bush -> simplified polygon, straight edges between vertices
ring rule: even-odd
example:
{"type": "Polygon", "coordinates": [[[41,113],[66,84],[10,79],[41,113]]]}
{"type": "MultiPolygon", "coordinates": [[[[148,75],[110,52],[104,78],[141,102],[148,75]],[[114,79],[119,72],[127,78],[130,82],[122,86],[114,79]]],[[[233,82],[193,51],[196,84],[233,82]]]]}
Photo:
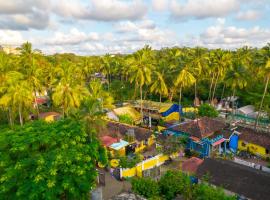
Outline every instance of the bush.
{"type": "Polygon", "coordinates": [[[225,194],[222,188],[216,188],[207,184],[203,183],[195,186],[193,192],[192,199],[197,200],[232,200],[236,200],[236,197],[234,196],[229,196],[225,194]]]}
{"type": "Polygon", "coordinates": [[[132,125],[134,122],[131,116],[127,114],[124,114],[119,116],[119,120],[120,122],[132,125]]]}
{"type": "Polygon", "coordinates": [[[190,180],[188,176],[179,171],[167,171],[161,178],[159,182],[160,191],[164,198],[169,200],[173,199],[178,195],[184,194],[187,190],[186,190],[191,184],[190,180]]]}
{"type": "Polygon", "coordinates": [[[157,182],[149,178],[133,178],[131,182],[132,186],[132,191],[136,193],[137,194],[141,195],[146,198],[149,199],[149,198],[153,199],[157,199],[156,197],[160,196],[159,195],[159,187],[157,182]]]}
{"type": "Polygon", "coordinates": [[[130,157],[127,156],[119,157],[120,162],[119,160],[119,165],[123,168],[131,168],[135,166],[137,166],[135,165],[141,161],[141,160],[140,156],[137,154],[134,155],[136,156],[130,157]]]}
{"type": "Polygon", "coordinates": [[[218,112],[214,107],[208,104],[203,104],[199,107],[198,112],[199,116],[203,117],[201,116],[213,117],[211,118],[217,117],[219,113],[218,112]]]}

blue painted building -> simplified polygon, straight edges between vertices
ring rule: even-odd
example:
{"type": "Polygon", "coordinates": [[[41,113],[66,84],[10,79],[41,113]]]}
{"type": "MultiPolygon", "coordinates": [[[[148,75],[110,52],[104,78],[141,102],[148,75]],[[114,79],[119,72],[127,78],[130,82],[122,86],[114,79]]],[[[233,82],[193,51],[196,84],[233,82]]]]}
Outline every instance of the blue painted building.
{"type": "Polygon", "coordinates": [[[227,152],[227,149],[233,148],[236,152],[237,148],[235,145],[237,138],[237,136],[232,136],[233,131],[226,129],[227,125],[223,122],[211,118],[205,117],[201,117],[203,118],[196,119],[192,121],[185,122],[168,127],[167,129],[163,131],[163,134],[168,135],[174,135],[182,137],[188,137],[188,141],[187,146],[188,149],[193,150],[199,153],[201,157],[209,157],[214,152],[222,153],[227,152]],[[232,137],[234,142],[230,142],[232,137]]]}

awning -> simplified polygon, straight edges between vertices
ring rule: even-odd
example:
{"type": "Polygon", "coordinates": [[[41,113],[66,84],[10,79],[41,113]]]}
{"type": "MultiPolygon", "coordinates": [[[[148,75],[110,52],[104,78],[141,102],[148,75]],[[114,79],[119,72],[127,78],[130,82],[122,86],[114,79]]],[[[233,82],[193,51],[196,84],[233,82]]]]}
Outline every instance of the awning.
{"type": "Polygon", "coordinates": [[[212,146],[216,146],[220,144],[226,140],[223,138],[213,143],[212,146]]]}

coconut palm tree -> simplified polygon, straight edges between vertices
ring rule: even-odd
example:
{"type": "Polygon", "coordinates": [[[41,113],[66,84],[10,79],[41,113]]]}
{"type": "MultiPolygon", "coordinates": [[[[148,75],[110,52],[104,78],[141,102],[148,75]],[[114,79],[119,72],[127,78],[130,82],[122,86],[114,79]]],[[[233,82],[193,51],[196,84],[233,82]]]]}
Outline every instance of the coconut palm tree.
{"type": "Polygon", "coordinates": [[[266,60],[265,67],[264,67],[261,72],[263,75],[265,79],[265,85],[264,90],[260,104],[258,114],[256,118],[255,127],[256,130],[258,124],[259,118],[261,114],[261,112],[263,105],[266,94],[268,90],[269,83],[270,77],[270,57],[266,60]]]}
{"type": "Polygon", "coordinates": [[[182,95],[182,88],[190,87],[192,85],[196,82],[196,80],[192,73],[189,71],[189,67],[187,66],[186,66],[181,69],[180,70],[180,71],[175,82],[175,86],[178,87],[179,87],[179,106],[181,105],[182,95]]]}
{"type": "MultiPolygon", "coordinates": [[[[32,91],[28,88],[30,88],[28,82],[24,80],[18,80],[15,82],[10,82],[0,88],[0,92],[4,92],[0,99],[0,105],[11,108],[11,111],[16,112],[14,111],[18,111],[20,123],[22,127],[24,122],[23,117],[23,111],[28,108],[29,109],[32,107],[34,98],[33,99],[32,91]]],[[[17,73],[16,71],[16,76],[22,78],[22,74],[17,74],[18,72],[17,73]]],[[[10,120],[12,121],[11,116],[10,115],[10,120]]],[[[10,123],[13,124],[12,122],[10,123]]]]}
{"type": "Polygon", "coordinates": [[[81,102],[89,93],[85,86],[83,84],[81,78],[81,70],[76,66],[68,62],[64,62],[61,66],[56,69],[55,72],[57,75],[59,79],[55,88],[53,92],[52,98],[53,102],[56,106],[61,106],[62,108],[63,116],[68,115],[68,114],[71,109],[78,108],[80,107],[81,102]]]}
{"type": "Polygon", "coordinates": [[[150,88],[150,92],[152,92],[156,94],[159,94],[160,98],[160,102],[161,104],[161,99],[162,95],[168,95],[168,89],[165,81],[162,74],[160,72],[156,71],[154,73],[155,77],[154,75],[154,81],[151,86],[150,88]]]}
{"type": "Polygon", "coordinates": [[[148,85],[151,83],[151,77],[153,70],[153,66],[152,62],[153,56],[151,48],[149,46],[145,46],[143,49],[139,50],[133,54],[133,55],[128,58],[127,63],[130,67],[129,71],[130,81],[131,83],[135,83],[135,87],[139,87],[140,92],[140,96],[141,102],[140,101],[141,113],[141,120],[143,120],[143,107],[142,103],[143,97],[143,86],[148,85]]]}

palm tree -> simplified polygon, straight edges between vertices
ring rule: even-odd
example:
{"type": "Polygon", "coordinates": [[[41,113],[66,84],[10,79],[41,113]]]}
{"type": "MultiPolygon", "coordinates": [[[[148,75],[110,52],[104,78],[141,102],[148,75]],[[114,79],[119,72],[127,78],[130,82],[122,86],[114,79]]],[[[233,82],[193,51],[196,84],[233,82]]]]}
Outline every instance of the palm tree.
{"type": "Polygon", "coordinates": [[[162,74],[159,72],[156,71],[154,72],[155,76],[154,81],[150,88],[150,92],[152,92],[158,94],[159,94],[160,98],[160,102],[161,104],[161,99],[162,95],[168,95],[168,89],[165,81],[162,74]]]}
{"type": "MultiPolygon", "coordinates": [[[[6,107],[10,107],[13,112],[17,110],[19,114],[19,116],[21,127],[23,124],[23,111],[27,108],[31,108],[33,104],[33,96],[31,92],[31,90],[29,90],[29,86],[28,82],[27,82],[23,80],[20,81],[12,82],[12,84],[8,84],[5,86],[0,88],[0,92],[5,90],[4,94],[0,99],[0,105],[2,105],[6,107]]],[[[11,124],[13,124],[12,121],[11,124]]],[[[15,74],[18,75],[20,74],[15,74]]]]}
{"type": "MultiPolygon", "coordinates": [[[[234,62],[232,68],[227,72],[225,80],[226,81],[226,85],[230,86],[233,92],[233,99],[234,99],[236,91],[236,89],[243,89],[247,84],[247,75],[246,68],[242,66],[239,62],[235,61],[234,62]]],[[[234,108],[234,103],[233,101],[233,110],[234,108]]]]}
{"type": "Polygon", "coordinates": [[[214,60],[213,58],[214,66],[214,70],[216,70],[216,79],[214,85],[211,101],[212,103],[215,97],[215,94],[217,85],[220,78],[224,76],[227,69],[230,68],[231,64],[231,56],[230,52],[221,50],[222,49],[218,49],[214,51],[213,50],[214,56],[214,60]]]}
{"type": "Polygon", "coordinates": [[[64,62],[61,66],[57,68],[55,73],[59,76],[59,80],[55,89],[53,92],[52,98],[53,102],[56,106],[61,106],[62,108],[63,116],[68,115],[68,114],[71,109],[78,108],[80,107],[81,102],[89,93],[85,86],[82,84],[81,79],[81,70],[77,67],[68,62],[64,62]]]}
{"type": "Polygon", "coordinates": [[[181,105],[182,95],[182,88],[188,87],[195,83],[196,81],[195,77],[193,75],[189,70],[187,66],[183,67],[185,68],[180,69],[180,71],[175,82],[175,86],[178,86],[179,88],[179,106],[181,105]]]}
{"type": "Polygon", "coordinates": [[[140,101],[141,113],[141,120],[143,120],[143,101],[142,103],[143,97],[143,86],[145,85],[149,85],[151,82],[151,77],[153,69],[152,60],[153,57],[151,48],[149,46],[145,46],[143,49],[139,50],[132,55],[132,56],[128,58],[127,63],[130,67],[129,73],[130,77],[130,82],[133,83],[135,82],[135,87],[139,87],[140,91],[140,95],[141,103],[140,101]]]}
{"type": "Polygon", "coordinates": [[[270,77],[270,59],[269,57],[265,65],[265,66],[262,71],[263,76],[264,74],[265,80],[265,85],[264,90],[260,104],[258,114],[256,118],[255,127],[256,130],[258,123],[262,108],[266,94],[268,90],[269,81],[270,77]]]}

